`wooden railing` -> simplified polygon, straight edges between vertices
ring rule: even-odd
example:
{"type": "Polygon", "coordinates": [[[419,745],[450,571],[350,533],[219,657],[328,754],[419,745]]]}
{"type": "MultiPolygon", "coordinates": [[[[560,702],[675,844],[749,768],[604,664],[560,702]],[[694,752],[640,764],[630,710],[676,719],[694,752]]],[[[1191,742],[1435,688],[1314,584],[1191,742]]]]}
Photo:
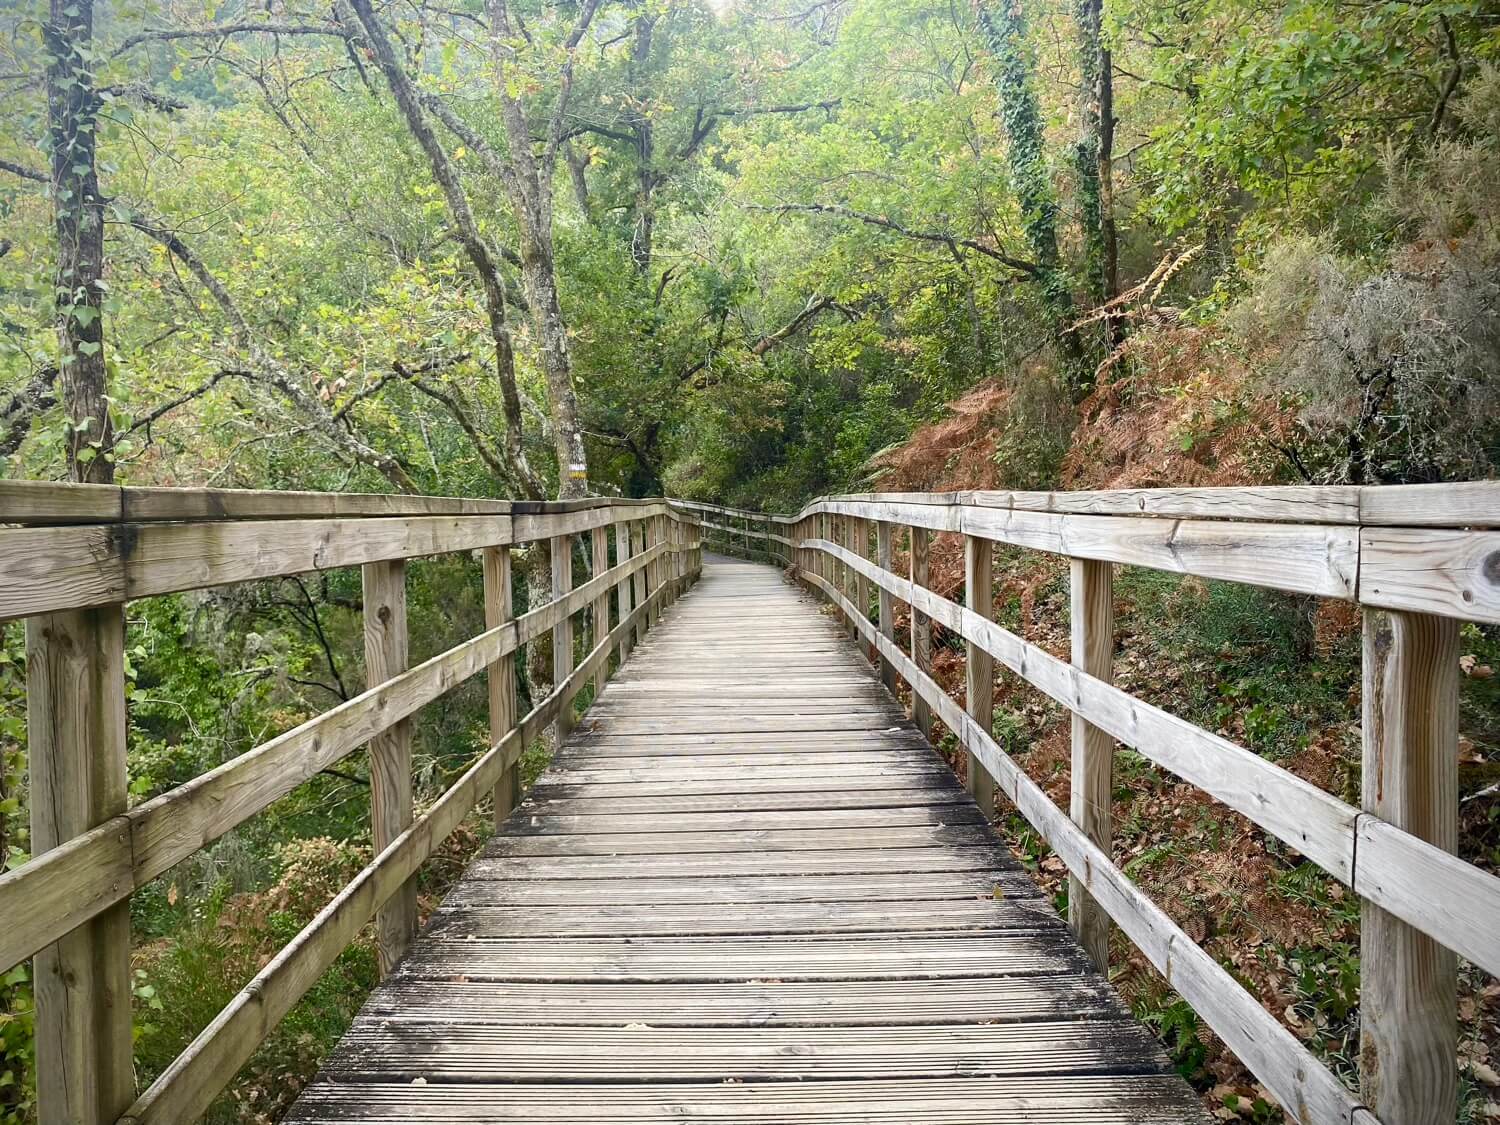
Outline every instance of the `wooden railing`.
{"type": "Polygon", "coordinates": [[[310,986],[374,916],[382,970],[399,960],[417,928],[414,874],[484,796],[492,793],[497,823],[519,800],[518,760],[524,747],[553,722],[567,728],[575,698],[589,681],[602,688],[615,652],[620,658],[700,572],[697,521],[654,499],[531,503],[397,496],[125,488],[0,482],[0,545],[0,622],[25,617],[33,860],[0,877],[0,972],[33,955],[39,1125],[110,1122],[179,1125],[199,1116],[310,986]],[[367,691],[189,782],[132,808],[127,802],[123,604],[130,599],[356,564],[363,567],[367,691]],[[138,1098],[132,1058],[129,898],[139,888],[352,752],[369,746],[374,858],[232,1001],[138,1098]],[[487,630],[414,667],[407,667],[405,560],[420,555],[482,551],[487,630]],[[413,818],[409,718],[481,670],[489,673],[490,745],[423,815],[413,818]],[[551,544],[553,600],[517,617],[511,614],[511,546],[543,539],[551,544]],[[524,716],[516,715],[514,654],[551,630],[555,687],[524,716]],[[588,535],[591,578],[572,588],[573,539],[588,535]],[[587,613],[588,653],[574,665],[574,622],[587,613]]]}
{"type": "Polygon", "coordinates": [[[1452,1125],[1456,1106],[1456,955],[1500,975],[1500,880],[1457,858],[1459,623],[1500,621],[1500,483],[1356,488],[1171,489],[1067,493],[994,492],[844,496],[821,499],[790,517],[674,501],[702,519],[707,544],[794,565],[801,580],[826,597],[871,646],[886,677],[906,680],[919,725],[936,713],[967,753],[970,786],[986,807],[996,784],[1070,869],[1069,920],[1098,966],[1106,968],[1110,922],[1118,926],[1290,1113],[1305,1125],[1452,1125]],[[1111,856],[1112,757],[1116,741],[1204,791],[1320,866],[1362,897],[1361,1096],[1356,1096],[1130,880],[1111,856]],[[1351,601],[1364,606],[1362,807],[1356,809],[1256,754],[1112,686],[1113,564],[1118,563],[1351,601]],[[992,659],[1072,712],[1071,814],[1065,814],[992,738],[992,659]],[[1071,664],[994,623],[990,562],[997,542],[1071,558],[1071,664]],[[926,589],[927,541],[935,531],[964,537],[966,606],[926,589]],[[962,708],[930,677],[930,621],[936,621],[968,644],[967,708],[962,708]],[[909,603],[913,625],[909,652],[893,638],[893,598],[909,603]],[[893,538],[908,535],[909,575],[891,571],[893,538]]]}

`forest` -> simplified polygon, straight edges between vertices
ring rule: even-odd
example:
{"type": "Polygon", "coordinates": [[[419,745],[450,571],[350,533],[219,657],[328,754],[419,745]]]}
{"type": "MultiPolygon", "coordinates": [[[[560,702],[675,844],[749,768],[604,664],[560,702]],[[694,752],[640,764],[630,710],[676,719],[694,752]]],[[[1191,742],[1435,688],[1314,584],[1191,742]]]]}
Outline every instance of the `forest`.
{"type": "MultiPolygon", "coordinates": [[[[1371,485],[1494,478],[1500,460],[1500,7],[1486,0],[337,0],[0,0],[0,478],[531,499],[662,495],[784,513],[824,493],[1302,483],[1371,485]]],[[[161,793],[364,689],[358,569],[132,602],[126,643],[132,801],[161,793]]],[[[1116,595],[1122,684],[1346,797],[1359,790],[1359,617],[1356,607],[1122,568],[1116,595]]],[[[1125,752],[1115,813],[1128,870],[1351,1086],[1358,1083],[1358,903],[1240,819],[1125,752]]],[[[368,778],[363,764],[325,773],[132,899],[138,1082],[148,1082],[369,855],[368,778]]],[[[349,949],[214,1106],[211,1122],[273,1122],[291,1103],[377,979],[372,944],[349,949]]],[[[1462,855],[1500,869],[1500,634],[1471,624],[1463,629],[1462,855]]],[[[1282,1121],[1273,1100],[1143,963],[1126,958],[1114,981],[1221,1120],[1282,1121]]],[[[29,859],[24,631],[0,624],[0,866],[29,859]]],[[[484,624],[478,569],[450,557],[411,565],[412,656],[430,655],[484,624]]],[[[1500,1121],[1500,984],[1467,969],[1460,988],[1462,1121],[1500,1121]]],[[[1067,563],[1001,551],[994,596],[1006,626],[1066,656],[1067,563]]],[[[1003,678],[996,694],[996,735],[1067,803],[1067,712],[1003,678]]],[[[416,723],[419,795],[438,792],[485,741],[483,689],[470,685],[416,723]]],[[[30,975],[25,964],[0,977],[0,1124],[35,1120],[30,975]]],[[[423,908],[436,901],[489,829],[476,816],[423,874],[423,908]]],[[[1050,892],[1067,886],[1061,864],[1016,816],[1000,810],[1012,842],[1050,892]]],[[[517,607],[545,597],[550,563],[540,547],[517,557],[517,607]]],[[[961,549],[935,542],[931,584],[949,594],[964,583],[961,549]]],[[[552,674],[541,645],[523,661],[522,696],[539,699],[552,674]]],[[[937,670],[961,685],[963,650],[937,637],[937,670]]]]}

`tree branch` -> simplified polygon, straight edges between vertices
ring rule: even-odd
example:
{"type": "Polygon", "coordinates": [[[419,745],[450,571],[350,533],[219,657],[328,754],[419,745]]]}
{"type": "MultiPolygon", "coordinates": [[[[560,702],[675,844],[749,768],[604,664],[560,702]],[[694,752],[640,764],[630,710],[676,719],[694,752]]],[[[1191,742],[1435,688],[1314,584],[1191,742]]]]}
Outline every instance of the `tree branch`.
{"type": "Polygon", "coordinates": [[[0,405],[0,457],[7,457],[14,453],[25,439],[37,415],[55,405],[58,401],[55,386],[59,372],[56,366],[46,365],[36,370],[26,384],[0,405]]]}
{"type": "Polygon", "coordinates": [[[795,203],[771,206],[748,205],[750,210],[779,214],[799,212],[831,215],[860,222],[896,233],[906,238],[944,246],[955,252],[960,248],[970,250],[999,262],[1030,280],[1042,279],[1045,272],[1037,263],[1012,256],[1000,250],[969,238],[961,238],[942,232],[914,230],[885,216],[858,211],[845,206],[810,203],[795,203]]]}
{"type": "Polygon", "coordinates": [[[204,29],[171,28],[151,29],[128,37],[112,52],[111,57],[117,57],[144,43],[174,41],[188,39],[220,39],[243,33],[259,33],[281,35],[318,35],[346,38],[346,31],[337,24],[275,23],[262,21],[226,24],[204,29]]]}
{"type": "Polygon", "coordinates": [[[0,169],[21,178],[44,184],[50,184],[50,178],[46,173],[0,158],[0,169]]]}

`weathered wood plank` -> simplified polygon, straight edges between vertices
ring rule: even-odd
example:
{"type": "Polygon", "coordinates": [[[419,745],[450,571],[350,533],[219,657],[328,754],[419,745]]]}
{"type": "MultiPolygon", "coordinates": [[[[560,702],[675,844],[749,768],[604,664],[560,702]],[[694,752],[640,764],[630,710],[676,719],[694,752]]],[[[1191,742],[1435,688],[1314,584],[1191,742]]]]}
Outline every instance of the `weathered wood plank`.
{"type": "MultiPolygon", "coordinates": [[[[404,561],[369,563],[363,569],[364,638],[367,682],[371,685],[383,683],[407,670],[408,638],[404,561]]],[[[402,719],[375,735],[369,745],[370,795],[373,848],[378,855],[411,825],[413,808],[410,719],[402,719]]],[[[408,880],[381,907],[377,915],[377,950],[381,974],[388,974],[408,949],[417,927],[416,882],[408,880]]]]}
{"type": "MultiPolygon", "coordinates": [[[[1458,835],[1458,733],[1459,623],[1445,617],[1364,611],[1362,804],[1365,810],[1447,852],[1456,851],[1458,835]]],[[[1452,1122],[1457,1114],[1457,958],[1449,949],[1367,900],[1361,910],[1361,1091],[1367,1104],[1382,1121],[1429,1125],[1452,1122]]]]}
{"type": "MultiPolygon", "coordinates": [[[[1114,637],[1113,592],[1113,564],[1091,560],[1071,560],[1071,664],[1105,684],[1112,680],[1114,637]]],[[[1113,797],[1113,739],[1076,712],[1071,718],[1070,812],[1073,820],[1103,853],[1111,855],[1111,812],[1113,797]]],[[[1098,968],[1108,973],[1109,919],[1076,876],[1069,877],[1068,921],[1098,968]]]]}
{"type": "MultiPolygon", "coordinates": [[[[965,536],[965,596],[969,611],[986,620],[994,617],[993,571],[993,544],[988,540],[972,536],[965,536]]],[[[965,663],[966,677],[966,707],[968,715],[987,732],[992,731],[994,716],[993,696],[994,682],[994,663],[990,654],[982,645],[969,641],[966,645],[965,663]]],[[[975,754],[969,753],[966,764],[966,786],[986,815],[994,815],[995,784],[975,754]]]]}
{"type": "MultiPolygon", "coordinates": [[[[486,667],[489,722],[489,739],[491,746],[499,743],[514,727],[517,717],[515,658],[513,651],[500,656],[486,667]]],[[[482,558],[486,629],[492,630],[506,625],[513,617],[512,555],[509,547],[485,548],[482,558]]],[[[521,782],[519,769],[513,768],[503,772],[492,794],[493,823],[498,828],[520,800],[521,782]]]]}
{"type": "MultiPolygon", "coordinates": [[[[126,725],[123,612],[116,606],[34,617],[27,621],[27,703],[32,847],[40,857],[65,848],[72,839],[123,814],[127,801],[126,725]]],[[[36,1075],[38,1125],[62,1125],[114,1119],[133,1096],[129,907],[121,901],[37,952],[34,962],[35,1052],[43,1064],[36,1075]]],[[[54,909],[69,887],[44,887],[54,909]]],[[[6,928],[19,925],[22,915],[6,912],[6,928]]]]}

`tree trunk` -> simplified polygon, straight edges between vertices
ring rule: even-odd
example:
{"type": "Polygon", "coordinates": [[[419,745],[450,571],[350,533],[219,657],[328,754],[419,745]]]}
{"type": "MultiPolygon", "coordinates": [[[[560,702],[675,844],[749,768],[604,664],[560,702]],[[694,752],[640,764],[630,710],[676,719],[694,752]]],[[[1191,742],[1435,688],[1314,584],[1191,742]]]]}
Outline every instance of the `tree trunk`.
{"type": "Polygon", "coordinates": [[[1001,120],[1007,136],[1010,170],[1028,245],[1039,268],[1043,302],[1051,319],[1054,338],[1069,368],[1076,391],[1088,377],[1082,349],[1073,328],[1074,310],[1068,277],[1061,265],[1057,230],[1058,208],[1046,164],[1044,125],[1033,81],[1033,66],[1026,40],[1026,26],[1021,9],[1010,0],[1003,0],[999,5],[981,4],[977,16],[994,64],[1001,120]]]}
{"type": "Polygon", "coordinates": [[[559,470],[558,497],[564,499],[588,495],[588,470],[565,322],[561,311],[554,256],[552,182],[560,141],[561,115],[571,83],[571,54],[560,75],[559,105],[554,111],[552,133],[540,159],[534,150],[532,132],[523,103],[512,93],[506,77],[515,65],[506,0],[491,0],[489,7],[494,79],[507,139],[510,166],[503,180],[513,207],[519,230],[522,281],[541,350],[541,363],[547,383],[553,444],[559,470]]]}
{"type": "MultiPolygon", "coordinates": [[[[1095,304],[1105,303],[1118,294],[1117,240],[1113,212],[1112,155],[1114,124],[1111,56],[1102,39],[1102,0],[1076,0],[1075,19],[1078,26],[1081,131],[1075,156],[1081,216],[1087,255],[1086,275],[1095,304]]],[[[1117,321],[1105,320],[1106,340],[1112,347],[1116,340],[1117,321]]]]}
{"type": "Polygon", "coordinates": [[[56,299],[62,401],[71,426],[66,443],[70,478],[83,483],[111,483],[114,478],[102,315],[103,277],[103,203],[97,179],[95,125],[99,103],[88,60],[92,49],[93,0],[51,0],[49,20],[44,29],[47,58],[47,93],[57,262],[56,299]]]}
{"type": "MultiPolygon", "coordinates": [[[[513,344],[506,317],[504,284],[492,251],[482,236],[457,173],[424,113],[416,89],[397,57],[386,32],[368,0],[348,0],[370,44],[372,53],[388,84],[411,133],[427,157],[435,180],[443,191],[460,242],[482,282],[500,386],[505,425],[504,446],[507,464],[515,479],[508,484],[518,485],[529,498],[539,499],[546,495],[541,483],[531,470],[524,451],[522,411],[515,373],[513,344]]],[[[559,472],[566,475],[568,465],[560,459],[559,472]]]]}

